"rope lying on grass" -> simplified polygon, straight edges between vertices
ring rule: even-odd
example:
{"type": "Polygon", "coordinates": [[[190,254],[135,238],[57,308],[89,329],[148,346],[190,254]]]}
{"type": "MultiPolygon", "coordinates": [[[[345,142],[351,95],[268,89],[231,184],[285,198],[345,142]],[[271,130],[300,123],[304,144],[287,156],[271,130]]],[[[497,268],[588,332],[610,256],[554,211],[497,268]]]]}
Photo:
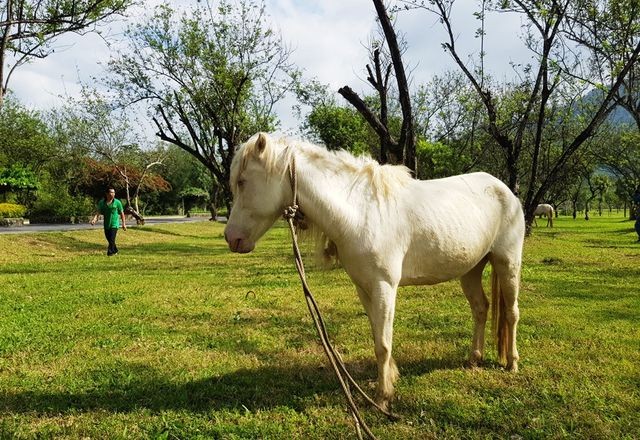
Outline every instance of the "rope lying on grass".
{"type": "Polygon", "coordinates": [[[295,222],[301,218],[297,203],[297,182],[295,166],[294,156],[289,167],[289,171],[293,195],[293,203],[285,209],[283,216],[289,225],[291,233],[296,267],[301,280],[306,302],[311,316],[314,323],[324,350],[343,390],[349,407],[350,412],[353,417],[358,438],[362,439],[361,428],[370,439],[376,439],[360,414],[350,389],[349,385],[353,386],[358,393],[368,402],[391,420],[398,420],[397,416],[382,408],[361,389],[349,373],[340,356],[331,345],[321,313],[315,300],[307,284],[304,266],[298,245],[295,222]]]}

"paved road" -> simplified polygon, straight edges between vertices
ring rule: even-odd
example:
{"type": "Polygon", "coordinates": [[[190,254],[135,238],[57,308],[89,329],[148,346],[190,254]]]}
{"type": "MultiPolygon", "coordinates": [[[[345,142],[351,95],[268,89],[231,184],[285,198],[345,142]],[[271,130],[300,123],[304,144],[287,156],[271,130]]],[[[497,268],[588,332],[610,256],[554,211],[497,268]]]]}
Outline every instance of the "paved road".
{"type": "MultiPolygon", "coordinates": [[[[10,227],[0,227],[0,234],[15,234],[41,232],[56,232],[76,230],[93,229],[102,228],[102,221],[93,226],[88,223],[74,224],[31,224],[22,226],[10,227]]],[[[164,216],[162,217],[149,217],[145,219],[145,226],[150,226],[167,223],[182,223],[189,222],[208,221],[208,217],[202,216],[187,217],[181,216],[164,216]]],[[[126,226],[135,228],[137,226],[134,219],[126,226]]],[[[224,218],[219,218],[219,220],[227,220],[224,218]]]]}

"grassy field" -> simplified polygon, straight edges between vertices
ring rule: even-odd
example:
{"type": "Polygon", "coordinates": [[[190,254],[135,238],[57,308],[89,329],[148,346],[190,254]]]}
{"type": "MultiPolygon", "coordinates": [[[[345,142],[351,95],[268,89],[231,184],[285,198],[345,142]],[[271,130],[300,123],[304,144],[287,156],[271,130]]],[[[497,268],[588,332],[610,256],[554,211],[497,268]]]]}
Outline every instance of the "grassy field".
{"type": "MultiPolygon", "coordinates": [[[[220,224],[202,223],[133,228],[119,235],[120,256],[106,258],[101,230],[0,236],[0,438],[220,439],[353,439],[353,428],[339,389],[316,338],[292,262],[288,232],[281,223],[269,232],[253,254],[239,255],[228,253],[220,224]]],[[[402,288],[398,298],[394,353],[401,373],[394,410],[403,419],[391,423],[367,408],[363,414],[380,439],[534,438],[640,439],[640,248],[631,223],[615,216],[605,216],[588,221],[559,218],[554,229],[538,228],[526,242],[520,306],[521,318],[519,330],[520,372],[512,375],[497,366],[492,348],[483,369],[464,368],[473,325],[469,308],[456,281],[429,287],[402,288]]],[[[308,268],[310,284],[328,322],[329,332],[356,379],[372,391],[375,369],[368,323],[347,276],[339,269],[324,271],[308,268]]]]}

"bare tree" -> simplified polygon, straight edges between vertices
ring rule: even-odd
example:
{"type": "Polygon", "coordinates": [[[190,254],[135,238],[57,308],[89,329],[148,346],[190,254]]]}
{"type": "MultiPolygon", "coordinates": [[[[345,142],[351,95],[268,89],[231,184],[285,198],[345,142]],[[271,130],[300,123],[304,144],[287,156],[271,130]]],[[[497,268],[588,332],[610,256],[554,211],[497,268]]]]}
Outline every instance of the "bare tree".
{"type": "Polygon", "coordinates": [[[380,117],[376,115],[358,95],[348,86],[341,87],[338,92],[357,109],[377,134],[380,139],[381,147],[381,158],[383,162],[404,164],[415,173],[416,169],[415,132],[408,81],[402,59],[402,51],[397,36],[383,0],[373,0],[378,18],[389,53],[391,63],[385,67],[381,60],[379,47],[373,49],[373,59],[374,69],[367,65],[368,80],[377,91],[381,102],[380,117]],[[402,124],[398,140],[394,139],[389,128],[388,119],[388,107],[387,103],[391,68],[392,66],[396,78],[398,97],[402,114],[402,124]]]}
{"type": "Polygon", "coordinates": [[[640,36],[635,30],[635,19],[627,23],[628,31],[633,37],[627,50],[618,50],[619,60],[614,69],[603,74],[607,82],[598,84],[601,94],[588,115],[583,114],[585,121],[580,131],[569,141],[564,144],[561,151],[549,162],[541,178],[541,160],[543,149],[551,146],[552,142],[545,135],[559,121],[549,118],[549,108],[562,100],[562,95],[570,93],[574,85],[589,80],[589,72],[583,69],[596,55],[572,36],[576,34],[577,27],[588,33],[589,27],[573,18],[580,17],[581,8],[588,6],[593,7],[598,11],[607,10],[609,4],[604,1],[592,1],[558,0],[517,0],[501,2],[498,8],[499,12],[519,13],[524,19],[525,43],[537,60],[537,69],[528,65],[519,88],[522,99],[520,110],[505,124],[500,122],[500,107],[496,87],[488,82],[482,82],[482,78],[463,60],[456,45],[456,36],[451,18],[451,13],[455,0],[433,0],[429,1],[399,0],[408,8],[416,8],[430,11],[438,16],[447,34],[447,40],[443,46],[473,86],[481,100],[487,115],[487,130],[501,148],[505,157],[508,178],[506,182],[514,193],[520,194],[520,178],[523,172],[528,176],[526,192],[522,198],[528,230],[534,218],[533,212],[567,162],[595,132],[611,111],[615,103],[614,98],[640,55],[640,36]],[[524,147],[532,149],[528,169],[522,169],[524,147]],[[528,133],[533,133],[526,145],[528,133]]]}
{"type": "MultiPolygon", "coordinates": [[[[600,84],[606,84],[612,72],[619,70],[632,55],[633,50],[638,45],[640,21],[640,4],[635,0],[618,0],[609,2],[605,5],[596,0],[580,0],[567,20],[567,32],[568,38],[583,47],[588,48],[592,55],[589,66],[598,82],[590,82],[594,88],[599,88],[600,84]]],[[[622,78],[622,84],[616,91],[614,95],[614,102],[628,111],[635,121],[636,126],[640,129],[640,65],[635,64],[628,71],[626,76],[622,78]]]]}
{"type": "Polygon", "coordinates": [[[0,0],[0,109],[12,75],[17,68],[35,58],[45,58],[54,52],[54,45],[57,38],[66,33],[84,34],[89,32],[96,31],[98,23],[103,22],[118,15],[122,15],[128,7],[135,3],[135,0],[69,0],[65,1],[53,0],[0,0]]]}
{"type": "Polygon", "coordinates": [[[139,224],[144,224],[144,218],[140,212],[139,201],[140,191],[153,168],[163,164],[166,156],[165,151],[157,149],[151,152],[143,152],[140,146],[141,143],[129,117],[116,108],[94,90],[83,87],[81,98],[73,100],[63,109],[58,110],[58,119],[65,125],[70,136],[69,141],[74,150],[83,151],[86,155],[106,160],[121,178],[124,185],[127,203],[125,212],[133,216],[139,224]]]}
{"type": "Polygon", "coordinates": [[[117,172],[121,177],[125,185],[125,191],[127,203],[125,209],[125,213],[130,215],[136,219],[137,224],[145,224],[144,218],[140,211],[139,202],[139,198],[140,190],[144,183],[146,178],[153,167],[162,165],[167,156],[161,151],[158,157],[145,160],[141,166],[142,172],[136,176],[135,180],[131,178],[130,170],[126,160],[121,157],[126,150],[130,148],[137,148],[137,145],[120,145],[112,147],[101,145],[94,145],[95,153],[109,161],[117,172]]]}
{"type": "MultiPolygon", "coordinates": [[[[381,57],[381,49],[377,43],[372,42],[371,46],[373,49],[371,57],[374,65],[374,69],[369,65],[366,66],[368,74],[367,79],[377,92],[380,102],[380,123],[387,128],[386,135],[380,137],[380,156],[379,161],[382,163],[388,163],[389,159],[388,155],[392,147],[391,136],[388,129],[389,125],[389,110],[388,103],[389,83],[391,72],[393,67],[392,63],[387,63],[383,64],[381,57]]],[[[393,151],[396,156],[395,162],[397,162],[397,152],[393,151]]]]}

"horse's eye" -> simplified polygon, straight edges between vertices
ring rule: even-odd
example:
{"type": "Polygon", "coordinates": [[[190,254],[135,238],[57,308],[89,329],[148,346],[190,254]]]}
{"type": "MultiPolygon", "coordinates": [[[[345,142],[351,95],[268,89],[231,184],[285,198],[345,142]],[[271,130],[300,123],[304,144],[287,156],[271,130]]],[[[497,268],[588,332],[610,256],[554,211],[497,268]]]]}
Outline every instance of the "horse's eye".
{"type": "Polygon", "coordinates": [[[245,182],[245,180],[241,180],[243,179],[239,180],[238,180],[237,184],[238,188],[242,188],[244,186],[245,182]]]}

